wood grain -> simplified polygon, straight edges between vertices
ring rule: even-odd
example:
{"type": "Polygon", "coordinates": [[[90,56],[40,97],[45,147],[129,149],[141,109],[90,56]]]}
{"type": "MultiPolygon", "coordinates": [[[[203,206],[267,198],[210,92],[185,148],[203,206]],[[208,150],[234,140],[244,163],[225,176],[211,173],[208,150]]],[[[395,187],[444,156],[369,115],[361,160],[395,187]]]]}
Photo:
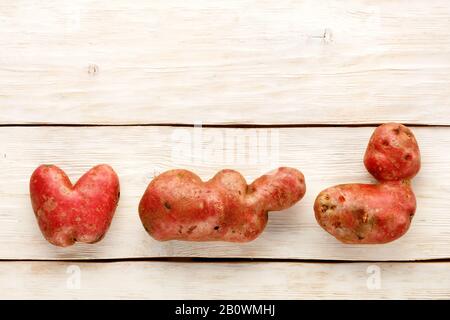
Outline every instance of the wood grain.
{"type": "Polygon", "coordinates": [[[412,299],[450,299],[449,263],[343,263],[333,264],[311,263],[204,263],[142,262],[88,263],[58,262],[0,262],[0,285],[3,289],[0,294],[0,299],[176,299],[412,299]]]}
{"type": "Polygon", "coordinates": [[[364,168],[362,161],[364,151],[373,128],[314,128],[246,129],[145,127],[4,127],[0,129],[0,259],[91,259],[145,257],[243,257],[342,260],[408,260],[450,258],[450,219],[448,215],[450,182],[450,128],[413,128],[422,149],[423,169],[414,181],[418,204],[418,210],[409,232],[399,240],[389,244],[360,246],[340,244],[317,225],[312,208],[315,197],[324,188],[340,183],[373,181],[364,168]],[[268,227],[260,238],[248,244],[233,244],[217,242],[196,243],[182,242],[156,242],[144,231],[137,213],[137,204],[152,176],[169,169],[184,168],[192,170],[207,180],[223,167],[241,171],[249,181],[279,165],[296,167],[306,175],[307,195],[299,204],[288,210],[270,215],[268,227]],[[77,245],[64,249],[49,245],[41,235],[31,209],[28,190],[29,177],[35,168],[41,163],[54,163],[64,169],[74,181],[92,166],[99,163],[108,163],[114,167],[121,179],[121,200],[111,227],[104,240],[94,245],[77,245]]]}
{"type": "Polygon", "coordinates": [[[169,1],[162,0],[125,2],[116,0],[74,1],[64,0],[26,1],[1,1],[0,6],[0,37],[2,41],[0,56],[0,124],[47,123],[121,124],[192,123],[201,121],[210,124],[355,124],[394,121],[418,124],[450,125],[450,97],[447,92],[450,85],[450,7],[447,0],[414,1],[406,0],[295,1],[289,0],[169,1]]]}

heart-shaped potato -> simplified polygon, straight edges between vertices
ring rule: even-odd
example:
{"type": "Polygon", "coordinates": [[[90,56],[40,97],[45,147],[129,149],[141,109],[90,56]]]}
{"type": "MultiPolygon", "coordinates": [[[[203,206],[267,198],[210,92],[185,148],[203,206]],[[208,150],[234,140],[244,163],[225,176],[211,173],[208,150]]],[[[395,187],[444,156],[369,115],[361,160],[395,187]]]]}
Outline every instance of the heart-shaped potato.
{"type": "Polygon", "coordinates": [[[30,193],[33,209],[40,228],[45,238],[54,245],[64,247],[72,245],[76,242],[95,243],[102,239],[110,226],[120,195],[119,178],[111,167],[103,164],[95,166],[80,178],[74,186],[62,169],[52,165],[41,165],[33,173],[30,180],[30,193]]]}
{"type": "Polygon", "coordinates": [[[268,211],[278,211],[291,207],[304,196],[306,190],[304,177],[302,173],[295,169],[282,167],[259,178],[249,186],[241,174],[232,170],[223,170],[216,174],[211,180],[204,182],[195,174],[186,170],[173,170],[165,172],[157,177],[150,183],[141,200],[139,207],[140,218],[147,232],[156,239],[162,241],[170,240],[211,241],[217,240],[235,242],[247,242],[253,240],[261,234],[267,224],[268,216],[268,211]]]}

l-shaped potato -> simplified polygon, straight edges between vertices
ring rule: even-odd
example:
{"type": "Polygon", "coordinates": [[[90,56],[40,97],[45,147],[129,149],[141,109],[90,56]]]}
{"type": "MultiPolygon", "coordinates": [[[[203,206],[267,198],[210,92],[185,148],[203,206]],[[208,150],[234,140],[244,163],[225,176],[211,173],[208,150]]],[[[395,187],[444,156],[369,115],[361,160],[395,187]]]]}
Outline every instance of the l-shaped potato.
{"type": "Polygon", "coordinates": [[[146,190],[139,204],[139,214],[145,229],[152,237],[159,241],[174,240],[247,242],[255,239],[261,234],[267,223],[269,211],[279,211],[289,208],[299,201],[304,195],[306,190],[304,177],[301,172],[293,168],[281,167],[255,180],[252,184],[248,185],[241,174],[232,170],[223,170],[217,173],[211,180],[204,182],[195,174],[186,170],[170,170],[154,178],[146,190]]]}
{"type": "Polygon", "coordinates": [[[416,199],[412,189],[410,180],[419,172],[421,164],[420,151],[416,140],[411,130],[401,124],[389,123],[377,128],[371,138],[365,155],[364,162],[367,169],[379,182],[378,184],[347,184],[335,186],[322,191],[318,196],[314,205],[315,217],[319,224],[329,233],[342,242],[354,244],[380,244],[390,242],[397,239],[406,233],[416,210],[416,199]]]}

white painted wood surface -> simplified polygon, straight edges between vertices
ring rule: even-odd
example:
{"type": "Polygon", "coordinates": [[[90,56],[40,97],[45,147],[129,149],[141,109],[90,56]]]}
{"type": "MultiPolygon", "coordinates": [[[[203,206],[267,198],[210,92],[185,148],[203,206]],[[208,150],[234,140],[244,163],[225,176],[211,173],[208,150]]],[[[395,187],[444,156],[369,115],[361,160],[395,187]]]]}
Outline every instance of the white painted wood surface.
{"type": "Polygon", "coordinates": [[[134,262],[92,263],[55,262],[1,262],[0,267],[0,285],[3,289],[1,294],[4,299],[18,298],[45,299],[221,299],[389,299],[450,299],[450,279],[449,275],[450,263],[344,263],[334,264],[312,263],[207,263],[134,262]]]}
{"type": "Polygon", "coordinates": [[[448,213],[450,182],[450,128],[413,128],[422,149],[423,169],[414,181],[418,204],[418,209],[409,232],[399,240],[385,245],[343,245],[320,228],[315,220],[312,207],[315,197],[324,188],[341,183],[373,181],[363,166],[362,157],[373,128],[313,128],[245,129],[145,127],[0,127],[0,213],[0,259],[88,259],[144,257],[243,257],[343,260],[406,260],[450,258],[450,217],[448,213]],[[137,205],[152,176],[168,169],[179,168],[191,169],[207,180],[223,167],[241,171],[249,181],[279,165],[291,166],[302,170],[306,176],[307,194],[303,200],[291,209],[270,215],[268,227],[260,238],[248,244],[235,244],[216,242],[193,243],[189,242],[157,242],[145,233],[138,216],[137,205]],[[57,248],[47,243],[40,233],[31,208],[28,188],[29,178],[34,169],[41,163],[54,163],[64,169],[74,181],[92,166],[99,163],[108,163],[114,167],[120,177],[121,187],[121,200],[111,227],[104,240],[94,245],[79,244],[69,248],[57,248]],[[239,148],[231,147],[232,138],[248,135],[247,142],[236,144],[239,148]],[[252,142],[255,137],[259,139],[257,150],[252,142]],[[265,150],[266,134],[270,148],[265,150]]]}
{"type": "Polygon", "coordinates": [[[414,1],[406,0],[341,1],[243,0],[212,1],[156,0],[118,1],[25,0],[21,1],[1,1],[0,6],[0,124],[35,123],[88,123],[92,124],[191,123],[198,121],[211,124],[327,124],[379,123],[389,121],[422,124],[450,124],[450,98],[448,91],[450,84],[450,7],[447,0],[414,1]]]}
{"type": "Polygon", "coordinates": [[[199,129],[172,127],[16,127],[20,124],[224,124],[304,125],[371,124],[393,121],[413,124],[450,125],[450,6],[447,0],[383,0],[317,1],[311,0],[147,1],[0,0],[0,125],[13,125],[0,128],[0,260],[18,260],[0,262],[0,298],[171,298],[182,299],[207,298],[298,299],[359,298],[450,298],[450,214],[450,128],[428,127],[414,128],[423,152],[423,170],[414,182],[419,206],[410,231],[395,243],[377,246],[342,245],[322,230],[314,220],[312,205],[317,192],[337,183],[373,181],[362,165],[362,155],[373,128],[335,128],[199,129]],[[145,233],[137,214],[137,203],[153,175],[177,167],[190,168],[206,180],[223,167],[238,169],[250,180],[279,165],[298,167],[306,174],[308,189],[305,199],[290,210],[272,214],[264,234],[250,244],[155,242],[145,233]],[[38,164],[52,162],[63,168],[75,180],[96,163],[106,162],[114,166],[121,179],[122,195],[119,207],[105,240],[95,245],[78,245],[64,249],[51,246],[42,238],[32,213],[28,191],[28,178],[38,164]],[[312,259],[318,263],[286,262],[181,263],[148,261],[94,262],[90,259],[119,259],[157,257],[312,259]],[[381,289],[367,288],[367,280],[380,267],[381,289]],[[81,289],[71,288],[77,270],[81,270],[81,289]],[[375,261],[370,263],[326,262],[320,260],[375,261]],[[445,258],[446,262],[409,262],[445,258]],[[18,261],[23,259],[59,261],[18,261]],[[232,140],[245,135],[243,142],[232,140]],[[62,261],[80,258],[83,262],[62,261]]]}

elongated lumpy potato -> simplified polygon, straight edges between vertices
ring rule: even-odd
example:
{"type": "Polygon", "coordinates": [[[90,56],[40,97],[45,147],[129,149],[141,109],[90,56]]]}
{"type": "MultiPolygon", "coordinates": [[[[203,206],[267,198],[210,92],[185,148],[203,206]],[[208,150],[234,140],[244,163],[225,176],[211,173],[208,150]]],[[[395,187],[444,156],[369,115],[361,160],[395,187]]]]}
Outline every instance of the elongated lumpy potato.
{"type": "Polygon", "coordinates": [[[416,199],[411,186],[411,179],[419,172],[421,164],[420,151],[416,140],[411,130],[401,124],[389,123],[377,128],[371,138],[364,157],[364,163],[367,169],[379,182],[378,184],[345,184],[332,187],[321,192],[316,199],[314,206],[316,220],[326,231],[344,243],[361,244],[380,244],[394,241],[406,233],[416,210],[416,199]]]}
{"type": "Polygon", "coordinates": [[[261,234],[267,223],[269,211],[279,211],[289,208],[299,201],[304,195],[306,190],[304,175],[299,171],[292,168],[283,167],[262,176],[249,185],[241,174],[232,170],[223,170],[217,173],[211,180],[204,182],[195,174],[186,170],[171,170],[160,175],[151,182],[145,192],[139,204],[139,214],[145,229],[154,238],[161,241],[172,240],[248,242],[255,239],[261,234]]]}

